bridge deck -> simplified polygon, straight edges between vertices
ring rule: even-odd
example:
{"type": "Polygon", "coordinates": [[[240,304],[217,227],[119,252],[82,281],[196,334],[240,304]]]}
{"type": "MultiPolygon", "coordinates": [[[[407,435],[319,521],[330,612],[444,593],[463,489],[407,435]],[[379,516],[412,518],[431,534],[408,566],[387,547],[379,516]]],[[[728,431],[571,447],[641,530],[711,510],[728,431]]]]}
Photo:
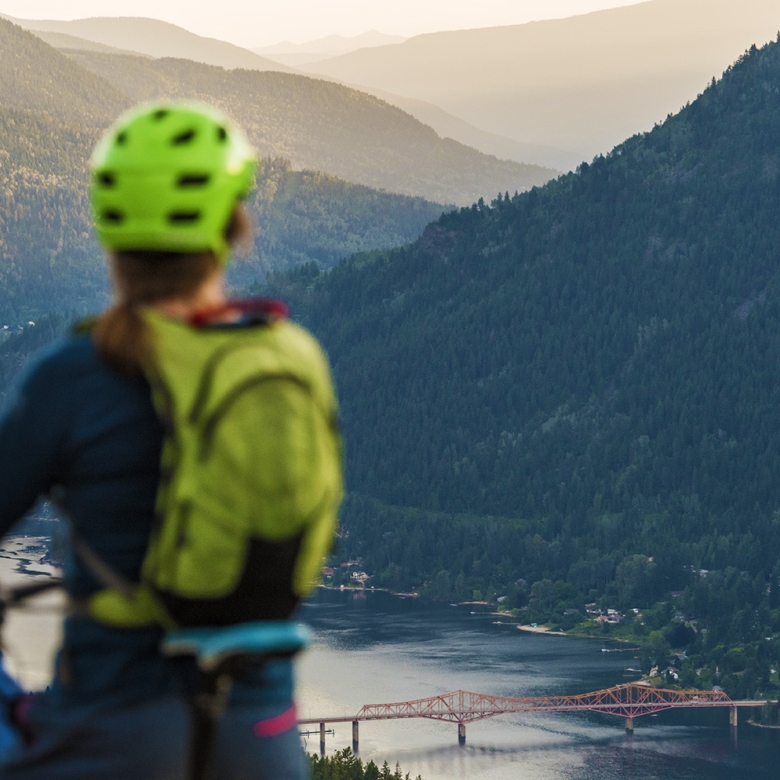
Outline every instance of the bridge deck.
{"type": "Polygon", "coordinates": [[[763,706],[767,702],[760,700],[733,701],[722,691],[709,691],[660,689],[634,683],[630,683],[607,689],[573,696],[512,698],[473,693],[462,690],[412,701],[365,705],[354,715],[316,717],[298,720],[301,725],[312,724],[418,718],[434,719],[462,724],[509,713],[568,712],[598,712],[631,719],[671,709],[726,707],[730,709],[763,706]]]}

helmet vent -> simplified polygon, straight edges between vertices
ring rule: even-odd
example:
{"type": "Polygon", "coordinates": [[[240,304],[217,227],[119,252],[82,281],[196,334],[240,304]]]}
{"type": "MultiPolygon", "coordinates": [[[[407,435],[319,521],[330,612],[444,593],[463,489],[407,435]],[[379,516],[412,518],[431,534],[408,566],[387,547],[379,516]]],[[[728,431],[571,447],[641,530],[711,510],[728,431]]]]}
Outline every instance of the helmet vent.
{"type": "Polygon", "coordinates": [[[116,184],[116,178],[113,173],[104,172],[100,172],[97,177],[98,182],[104,187],[109,188],[113,188],[116,184]]]}
{"type": "Polygon", "coordinates": [[[195,129],[190,129],[185,131],[174,137],[171,141],[172,145],[176,146],[188,144],[193,141],[196,135],[195,129]]]}
{"type": "Polygon", "coordinates": [[[160,109],[155,111],[152,118],[156,121],[160,121],[169,115],[169,111],[166,109],[160,109]]]}
{"type": "Polygon", "coordinates": [[[221,126],[217,128],[217,137],[219,142],[223,142],[227,141],[227,130],[221,126]]]}
{"type": "Polygon", "coordinates": [[[127,133],[123,131],[119,133],[116,137],[116,143],[121,146],[124,146],[127,142],[127,133]]]}
{"type": "Polygon", "coordinates": [[[186,174],[179,177],[177,184],[178,188],[188,188],[201,187],[207,185],[211,177],[207,174],[186,174]]]}
{"type": "Polygon", "coordinates": [[[186,225],[191,224],[199,220],[201,216],[200,212],[174,212],[168,215],[168,220],[171,224],[178,225],[186,225]]]}
{"type": "Polygon", "coordinates": [[[118,211],[114,210],[107,210],[102,213],[103,221],[110,224],[117,225],[121,224],[124,220],[124,214],[118,211]]]}

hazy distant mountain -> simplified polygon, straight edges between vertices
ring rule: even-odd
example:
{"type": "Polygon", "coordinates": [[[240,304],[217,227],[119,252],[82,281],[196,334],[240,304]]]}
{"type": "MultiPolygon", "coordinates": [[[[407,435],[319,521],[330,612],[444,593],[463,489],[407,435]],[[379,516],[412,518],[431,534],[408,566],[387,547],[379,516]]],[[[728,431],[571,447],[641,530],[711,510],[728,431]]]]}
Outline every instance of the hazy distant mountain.
{"type": "MultiPolygon", "coordinates": [[[[93,51],[105,53],[125,54],[129,51],[117,48],[93,41],[63,33],[44,31],[31,31],[37,37],[56,49],[73,50],[93,51]]],[[[148,55],[142,55],[138,52],[131,52],[140,56],[150,56],[148,55]]]]}
{"type": "Polygon", "coordinates": [[[286,41],[268,46],[252,49],[261,55],[303,52],[330,55],[342,54],[359,49],[400,43],[408,39],[403,36],[391,35],[374,30],[355,36],[349,37],[338,35],[332,35],[299,44],[286,41]]]}
{"type": "Polygon", "coordinates": [[[581,156],[574,152],[539,144],[524,143],[505,136],[483,130],[429,102],[404,97],[381,90],[361,85],[346,85],[372,95],[399,108],[435,130],[443,138],[450,138],[484,153],[503,159],[553,168],[562,171],[574,170],[583,160],[581,156]]]}
{"type": "Polygon", "coordinates": [[[557,172],[551,169],[496,159],[449,139],[441,139],[434,130],[398,109],[374,97],[332,82],[291,74],[238,70],[230,71],[182,59],[147,59],[125,55],[107,55],[94,52],[69,52],[69,56],[104,77],[125,94],[138,101],[174,96],[202,99],[222,107],[245,128],[262,155],[286,157],[295,167],[323,171],[351,182],[444,203],[470,204],[480,197],[492,198],[500,191],[521,191],[551,179],[557,172]]]}
{"type": "Polygon", "coordinates": [[[400,43],[404,41],[405,37],[386,34],[372,30],[357,36],[349,37],[338,35],[333,35],[299,44],[295,44],[289,41],[285,41],[268,46],[252,49],[256,53],[290,66],[295,67],[364,48],[400,43]]]}
{"type": "MultiPolygon", "coordinates": [[[[144,18],[95,18],[73,21],[23,20],[0,15],[35,34],[55,48],[63,50],[182,58],[231,69],[238,68],[294,72],[290,66],[297,66],[358,49],[402,42],[404,38],[371,31],[351,38],[335,35],[302,44],[284,42],[252,51],[223,42],[198,36],[172,24],[144,18]]],[[[433,128],[442,138],[449,138],[498,158],[543,166],[557,170],[568,170],[579,164],[581,155],[547,145],[521,143],[513,138],[483,130],[433,104],[365,86],[356,86],[408,113],[433,128]]]]}
{"type": "MultiPolygon", "coordinates": [[[[68,125],[42,111],[27,111],[6,106],[0,101],[0,268],[0,326],[35,320],[48,312],[85,312],[103,307],[107,299],[108,284],[105,260],[93,237],[87,195],[87,160],[101,130],[68,125]]],[[[270,272],[313,263],[317,268],[330,267],[355,252],[392,247],[416,239],[430,221],[437,218],[445,207],[422,199],[377,191],[312,171],[291,171],[285,160],[262,160],[256,188],[247,202],[256,229],[253,249],[232,262],[228,278],[232,286],[247,287],[270,272]]],[[[0,358],[0,399],[9,375],[3,369],[9,367],[0,358]]]]}
{"type": "Polygon", "coordinates": [[[98,17],[72,21],[32,20],[6,18],[31,32],[63,33],[114,48],[148,55],[154,57],[176,57],[219,66],[229,69],[238,68],[291,72],[291,69],[248,50],[226,42],[197,35],[170,23],[141,17],[98,17]]]}
{"type": "Polygon", "coordinates": [[[714,74],[720,74],[745,48],[771,40],[780,28],[780,3],[775,0],[652,0],[646,3],[563,19],[512,26],[421,35],[396,45],[364,49],[307,66],[305,70],[433,103],[481,128],[521,141],[570,149],[588,157],[641,130],[647,130],[701,92],[714,74]]]}

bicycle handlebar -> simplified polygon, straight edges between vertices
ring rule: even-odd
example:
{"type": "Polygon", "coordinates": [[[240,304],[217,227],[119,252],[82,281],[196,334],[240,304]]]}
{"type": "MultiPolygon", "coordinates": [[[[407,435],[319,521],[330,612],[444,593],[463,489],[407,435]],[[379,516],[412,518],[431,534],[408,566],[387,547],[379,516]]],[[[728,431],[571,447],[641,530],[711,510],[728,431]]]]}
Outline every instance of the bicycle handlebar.
{"type": "Polygon", "coordinates": [[[55,578],[49,578],[43,581],[26,583],[22,585],[11,587],[0,586],[0,622],[2,622],[6,610],[11,607],[19,606],[28,599],[52,589],[62,587],[63,580],[55,578]]]}

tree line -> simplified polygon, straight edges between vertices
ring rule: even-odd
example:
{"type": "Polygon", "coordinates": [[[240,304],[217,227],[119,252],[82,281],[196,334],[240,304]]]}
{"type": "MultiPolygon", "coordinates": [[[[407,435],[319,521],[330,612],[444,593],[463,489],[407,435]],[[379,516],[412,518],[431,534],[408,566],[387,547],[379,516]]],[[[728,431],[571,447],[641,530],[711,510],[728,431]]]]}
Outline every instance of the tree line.
{"type": "Polygon", "coordinates": [[[300,319],[322,339],[331,357],[342,400],[350,495],[344,514],[343,554],[360,558],[377,583],[402,590],[416,588],[438,599],[490,598],[522,611],[528,618],[572,625],[587,603],[660,614],[663,622],[635,620],[637,632],[655,632],[656,662],[668,647],[687,657],[701,681],[724,680],[734,692],[777,685],[779,613],[774,602],[780,553],[780,389],[780,220],[780,43],[750,51],[694,102],[649,133],[634,137],[570,175],[521,195],[505,194],[444,215],[414,243],[400,249],[360,254],[323,275],[311,266],[273,278],[267,292],[289,298],[300,319]],[[747,601],[733,603],[735,588],[747,601]]]}

